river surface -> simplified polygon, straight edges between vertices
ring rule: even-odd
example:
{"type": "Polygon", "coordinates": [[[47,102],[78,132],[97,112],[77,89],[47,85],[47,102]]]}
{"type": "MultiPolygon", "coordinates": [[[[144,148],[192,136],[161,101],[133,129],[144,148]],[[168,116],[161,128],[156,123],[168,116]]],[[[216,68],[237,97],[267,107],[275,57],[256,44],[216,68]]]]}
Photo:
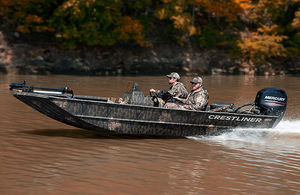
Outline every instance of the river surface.
{"type": "MultiPolygon", "coordinates": [[[[258,90],[267,87],[276,87],[286,89],[288,96],[287,114],[275,129],[236,129],[218,136],[202,137],[190,137],[175,139],[134,138],[126,137],[107,138],[96,133],[68,126],[48,118],[14,98],[8,88],[9,83],[27,81],[28,85],[51,87],[61,87],[68,86],[74,90],[75,94],[108,97],[122,97],[128,82],[134,81],[139,83],[139,87],[147,96],[149,88],[164,89],[168,88],[166,76],[150,77],[102,77],[68,76],[44,76],[0,75],[0,194],[73,194],[84,195],[107,194],[144,195],[161,194],[165,195],[224,194],[300,194],[300,78],[289,76],[259,77],[231,76],[203,76],[204,84],[210,95],[210,102],[232,102],[237,106],[253,102],[258,90]]],[[[192,77],[184,77],[182,81],[190,89],[189,81],[192,77]]]]}

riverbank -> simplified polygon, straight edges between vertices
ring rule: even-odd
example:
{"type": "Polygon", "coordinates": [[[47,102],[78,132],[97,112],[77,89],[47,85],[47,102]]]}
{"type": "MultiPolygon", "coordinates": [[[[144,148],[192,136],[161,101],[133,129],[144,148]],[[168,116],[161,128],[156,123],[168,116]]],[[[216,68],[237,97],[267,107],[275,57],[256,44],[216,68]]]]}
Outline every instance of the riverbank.
{"type": "Polygon", "coordinates": [[[300,57],[289,59],[273,59],[262,65],[258,65],[238,59],[234,59],[224,50],[203,50],[193,47],[182,47],[177,45],[167,44],[157,44],[152,48],[143,48],[135,46],[122,46],[106,48],[102,47],[83,47],[70,50],[62,49],[58,46],[50,42],[46,43],[37,39],[22,39],[21,35],[17,33],[8,36],[0,31],[0,72],[3,74],[11,73],[20,74],[40,74],[44,75],[55,74],[92,75],[96,76],[109,75],[159,75],[168,73],[171,71],[176,71],[184,75],[191,75],[202,74],[209,75],[214,74],[261,75],[267,75],[300,74],[300,57]]]}

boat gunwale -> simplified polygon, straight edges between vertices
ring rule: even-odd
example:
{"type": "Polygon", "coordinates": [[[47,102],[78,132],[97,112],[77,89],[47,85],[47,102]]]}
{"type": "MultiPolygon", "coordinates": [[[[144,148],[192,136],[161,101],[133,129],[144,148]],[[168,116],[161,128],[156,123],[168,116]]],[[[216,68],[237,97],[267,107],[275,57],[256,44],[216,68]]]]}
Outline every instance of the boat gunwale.
{"type": "Polygon", "coordinates": [[[157,109],[166,110],[184,112],[203,113],[221,114],[243,116],[259,117],[274,118],[279,118],[276,116],[266,115],[248,114],[238,113],[220,112],[212,112],[208,110],[208,111],[189,110],[177,109],[173,109],[161,107],[148,106],[144,105],[130,104],[110,103],[111,102],[97,101],[90,100],[76,99],[69,98],[53,97],[53,96],[49,98],[52,99],[61,99],[69,101],[77,101],[91,103],[104,104],[115,105],[123,107],[129,107],[127,106],[134,107],[148,108],[157,109]]]}
{"type": "MultiPolygon", "coordinates": [[[[76,97],[72,97],[70,96],[64,95],[65,97],[39,93],[29,92],[16,91],[12,94],[14,95],[35,96],[35,97],[46,98],[50,100],[55,100],[74,101],[100,104],[107,105],[111,105],[123,107],[137,107],[151,109],[155,109],[169,111],[184,112],[201,113],[205,113],[218,114],[218,115],[222,114],[226,115],[243,116],[253,117],[277,119],[279,117],[277,116],[265,115],[249,114],[239,113],[219,112],[202,111],[194,110],[173,109],[166,108],[162,107],[157,107],[144,105],[130,104],[110,103],[112,102],[99,101],[88,99],[89,100],[80,99],[76,99],[76,97]]],[[[80,97],[95,98],[102,98],[104,97],[88,96],[82,96],[80,97]]]]}

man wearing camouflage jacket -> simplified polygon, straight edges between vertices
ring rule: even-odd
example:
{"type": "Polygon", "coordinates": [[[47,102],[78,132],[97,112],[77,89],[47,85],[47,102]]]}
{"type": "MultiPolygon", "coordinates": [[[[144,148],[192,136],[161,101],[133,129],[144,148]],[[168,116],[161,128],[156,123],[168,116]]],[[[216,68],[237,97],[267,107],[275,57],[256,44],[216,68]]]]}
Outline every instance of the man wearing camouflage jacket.
{"type": "MultiPolygon", "coordinates": [[[[168,75],[165,75],[169,78],[169,82],[170,88],[168,91],[172,98],[176,97],[184,99],[187,97],[188,93],[183,83],[179,82],[180,78],[179,74],[175,72],[173,72],[168,75]]],[[[174,103],[166,101],[163,107],[172,108],[174,103]]],[[[150,89],[150,93],[156,92],[157,93],[161,92],[159,91],[161,90],[150,89]]],[[[175,107],[177,106],[175,105],[174,105],[175,107]]]]}
{"type": "Polygon", "coordinates": [[[191,82],[192,86],[192,90],[190,94],[188,95],[187,99],[178,98],[174,98],[176,99],[184,103],[183,104],[182,106],[179,106],[184,109],[193,110],[205,110],[208,104],[208,98],[209,98],[207,90],[203,88],[202,83],[202,78],[200,77],[195,77],[191,82]]]}
{"type": "Polygon", "coordinates": [[[178,73],[174,72],[170,73],[172,74],[166,75],[169,79],[170,89],[168,91],[173,97],[186,98],[188,94],[188,93],[183,83],[179,82],[180,77],[178,73]]]}

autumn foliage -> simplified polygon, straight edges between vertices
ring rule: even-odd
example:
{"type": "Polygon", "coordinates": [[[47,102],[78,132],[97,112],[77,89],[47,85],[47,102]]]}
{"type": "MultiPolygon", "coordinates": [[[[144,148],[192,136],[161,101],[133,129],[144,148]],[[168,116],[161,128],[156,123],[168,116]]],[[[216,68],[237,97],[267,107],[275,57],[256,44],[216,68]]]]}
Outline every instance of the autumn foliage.
{"type": "Polygon", "coordinates": [[[69,47],[76,47],[81,44],[92,46],[111,46],[121,43],[129,43],[138,45],[142,47],[151,47],[156,44],[155,40],[161,40],[174,41],[181,45],[190,44],[204,48],[220,48],[234,51],[233,53],[241,58],[262,61],[272,57],[291,55],[298,55],[300,46],[300,0],[197,0],[141,0],[137,1],[127,0],[6,0],[0,0],[0,18],[14,27],[16,31],[24,34],[39,33],[47,33],[64,46],[69,47]]]}
{"type": "Polygon", "coordinates": [[[281,43],[282,43],[284,39],[287,39],[287,37],[282,35],[277,35],[277,31],[276,30],[277,26],[268,27],[263,25],[260,29],[259,27],[256,32],[248,32],[238,41],[238,45],[241,50],[242,53],[244,58],[250,59],[254,61],[263,61],[267,58],[270,57],[285,56],[287,51],[281,43]]]}

